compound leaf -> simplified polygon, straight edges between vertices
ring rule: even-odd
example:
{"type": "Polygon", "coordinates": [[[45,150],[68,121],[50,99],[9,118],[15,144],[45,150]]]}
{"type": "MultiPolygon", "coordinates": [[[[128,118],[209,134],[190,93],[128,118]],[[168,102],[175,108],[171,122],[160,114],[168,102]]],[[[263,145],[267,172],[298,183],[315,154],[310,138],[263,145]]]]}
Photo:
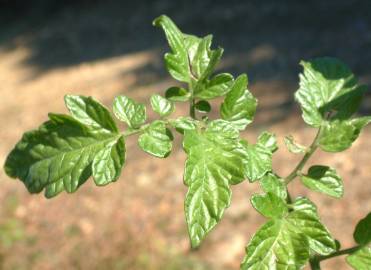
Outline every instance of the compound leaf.
{"type": "Polygon", "coordinates": [[[287,205],[286,204],[284,200],[273,193],[269,192],[265,194],[256,194],[251,197],[251,203],[254,208],[261,214],[266,217],[271,218],[279,218],[285,215],[288,211],[287,205]]]}
{"type": "Polygon", "coordinates": [[[263,177],[267,172],[271,171],[272,167],[272,156],[273,152],[277,149],[276,140],[274,135],[267,132],[265,132],[260,135],[256,144],[249,144],[246,140],[241,140],[239,149],[242,156],[243,156],[244,166],[243,168],[246,176],[251,183],[263,177]]]}
{"type": "Polygon", "coordinates": [[[321,135],[319,141],[320,148],[324,151],[329,152],[338,152],[343,151],[349,148],[352,144],[358,137],[361,131],[365,126],[371,122],[371,116],[367,116],[363,117],[347,120],[341,120],[325,121],[323,125],[321,135]]]}
{"type": "Polygon", "coordinates": [[[190,94],[186,89],[179,87],[171,87],[166,90],[165,95],[166,99],[171,100],[169,101],[179,102],[188,101],[191,95],[190,94]]]}
{"type": "Polygon", "coordinates": [[[211,99],[222,96],[229,92],[233,83],[233,76],[230,74],[226,73],[222,73],[215,76],[209,80],[197,85],[195,88],[195,97],[202,99],[207,99],[205,100],[211,99]]]}
{"type": "Polygon", "coordinates": [[[336,173],[335,169],[331,168],[327,166],[316,165],[309,168],[307,175],[302,175],[301,178],[302,183],[307,187],[312,190],[320,192],[336,198],[342,198],[344,191],[343,183],[341,177],[336,173]]]}
{"type": "Polygon", "coordinates": [[[257,105],[257,100],[253,96],[247,89],[247,77],[245,73],[236,78],[231,89],[227,94],[221,106],[220,112],[222,118],[231,122],[240,130],[245,129],[246,125],[250,124],[253,120],[255,113],[257,105]]]}
{"type": "Polygon", "coordinates": [[[270,133],[265,131],[260,134],[258,138],[258,143],[270,150],[273,154],[278,148],[276,137],[274,134],[270,133]]]}
{"type": "Polygon", "coordinates": [[[219,48],[215,50],[211,50],[210,48],[212,41],[212,35],[209,35],[201,39],[199,43],[196,51],[193,58],[192,56],[191,61],[192,71],[196,77],[201,81],[211,75],[214,70],[215,66],[218,64],[223,53],[223,49],[219,48]]]}
{"type": "Polygon", "coordinates": [[[259,183],[262,188],[264,192],[269,193],[267,192],[272,193],[281,198],[285,200],[287,197],[287,192],[286,187],[282,179],[281,179],[276,175],[272,173],[267,173],[264,177],[259,180],[259,183]]]}
{"type": "Polygon", "coordinates": [[[137,103],[137,102],[125,96],[119,96],[115,98],[113,105],[113,111],[116,117],[127,124],[132,128],[139,128],[146,120],[146,109],[144,104],[137,103]]]}
{"type": "Polygon", "coordinates": [[[172,49],[172,53],[165,54],[165,58],[166,66],[170,74],[177,80],[189,83],[193,81],[198,81],[200,84],[211,75],[219,61],[223,53],[223,49],[219,48],[215,50],[211,50],[210,48],[212,41],[212,35],[209,35],[203,38],[199,38],[195,36],[182,33],[172,21],[166,16],[163,15],[155,19],[153,25],[161,27],[164,31],[171,49],[172,49]]]}
{"type": "Polygon", "coordinates": [[[309,258],[308,240],[303,233],[297,233],[294,224],[286,219],[273,219],[266,223],[255,233],[246,249],[246,255],[241,265],[241,270],[271,270],[275,269],[280,270],[293,269],[301,269],[305,264],[309,258]]]}
{"type": "Polygon", "coordinates": [[[295,94],[295,99],[299,102],[302,109],[302,115],[305,122],[314,127],[319,127],[322,123],[330,114],[332,118],[341,119],[348,119],[357,110],[363,94],[365,90],[365,86],[359,86],[356,79],[348,67],[340,61],[334,58],[324,57],[326,58],[318,58],[307,62],[303,61],[300,64],[304,67],[304,71],[300,76],[300,88],[295,94]]]}
{"type": "Polygon", "coordinates": [[[310,249],[319,254],[324,255],[328,255],[336,250],[336,245],[335,241],[331,236],[329,232],[326,227],[322,224],[318,215],[316,206],[307,198],[301,197],[296,200],[293,205],[293,210],[290,217],[293,219],[293,224],[298,227],[298,232],[304,234],[308,238],[310,249]]]}
{"type": "Polygon", "coordinates": [[[96,154],[93,160],[92,165],[92,174],[95,182],[97,186],[105,185],[117,180],[120,176],[122,167],[125,161],[125,155],[126,151],[124,138],[122,135],[118,140],[108,144],[98,152],[96,154]]]}
{"type": "Polygon", "coordinates": [[[190,117],[180,117],[174,120],[170,120],[170,125],[172,126],[178,131],[183,134],[185,130],[191,130],[196,129],[198,121],[190,117]]]}
{"type": "Polygon", "coordinates": [[[291,135],[284,137],[284,142],[288,150],[292,153],[298,154],[301,153],[305,153],[307,151],[307,147],[304,146],[300,144],[295,141],[292,135],[291,135]]]}
{"type": "Polygon", "coordinates": [[[219,222],[225,210],[230,204],[231,195],[230,184],[236,184],[243,180],[244,176],[241,172],[242,161],[236,150],[238,143],[238,131],[228,122],[221,120],[216,120],[209,123],[205,130],[196,129],[192,130],[185,130],[184,135],[183,147],[187,154],[187,159],[185,167],[184,182],[189,188],[185,201],[186,220],[188,225],[188,229],[191,240],[192,247],[197,247],[206,236],[211,229],[219,222]]]}
{"type": "Polygon", "coordinates": [[[361,245],[365,245],[371,242],[371,213],[369,213],[365,218],[361,219],[357,225],[353,234],[353,236],[356,242],[361,245]]]}
{"type": "Polygon", "coordinates": [[[80,96],[76,95],[65,95],[65,102],[66,106],[73,117],[78,121],[93,128],[100,129],[105,129],[112,132],[118,132],[118,129],[110,113],[107,108],[91,97],[80,96]]]}
{"type": "Polygon", "coordinates": [[[151,96],[150,102],[153,110],[157,113],[162,117],[164,117],[170,115],[174,110],[174,106],[172,102],[161,96],[157,94],[155,94],[151,96]]]}
{"type": "Polygon", "coordinates": [[[210,112],[211,111],[211,107],[210,103],[204,100],[202,100],[198,101],[195,105],[195,109],[199,111],[199,112],[206,113],[210,112]]]}
{"type": "Polygon", "coordinates": [[[144,131],[144,133],[139,136],[138,143],[141,149],[146,152],[154,156],[162,158],[167,157],[171,151],[172,147],[171,137],[169,135],[166,128],[166,124],[162,121],[157,120],[151,123],[144,131]]]}
{"type": "Polygon", "coordinates": [[[370,269],[371,261],[371,247],[369,246],[364,246],[359,250],[352,254],[346,257],[347,262],[353,269],[358,270],[368,270],[370,269]]]}
{"type": "MultiPolygon", "coordinates": [[[[50,120],[41,125],[38,129],[25,133],[22,138],[8,156],[6,160],[4,168],[7,174],[11,177],[20,179],[31,193],[40,193],[45,187],[45,197],[52,197],[64,190],[70,193],[75,191],[91,176],[92,172],[91,166],[94,159],[103,149],[111,149],[118,142],[122,147],[121,134],[110,132],[105,129],[98,130],[95,126],[91,127],[83,124],[70,116],[65,115],[49,114],[50,120]]],[[[110,180],[107,176],[105,183],[115,181],[124,162],[123,158],[115,164],[117,173],[110,180]]],[[[97,175],[96,183],[102,183],[100,176],[97,175]]],[[[115,158],[115,162],[119,159],[115,158]]]]}
{"type": "Polygon", "coordinates": [[[298,198],[292,206],[292,211],[281,217],[270,220],[258,230],[251,240],[246,249],[246,255],[241,265],[241,269],[296,269],[301,269],[309,259],[312,250],[317,253],[325,255],[335,251],[336,247],[335,242],[320,221],[314,205],[308,199],[302,198],[298,198]]]}
{"type": "Polygon", "coordinates": [[[167,39],[170,47],[173,53],[165,53],[165,59],[166,67],[171,76],[175,79],[182,82],[190,82],[190,66],[187,49],[184,36],[182,32],[178,28],[168,16],[162,15],[154,20],[153,23],[154,26],[161,27],[165,33],[167,39]]]}

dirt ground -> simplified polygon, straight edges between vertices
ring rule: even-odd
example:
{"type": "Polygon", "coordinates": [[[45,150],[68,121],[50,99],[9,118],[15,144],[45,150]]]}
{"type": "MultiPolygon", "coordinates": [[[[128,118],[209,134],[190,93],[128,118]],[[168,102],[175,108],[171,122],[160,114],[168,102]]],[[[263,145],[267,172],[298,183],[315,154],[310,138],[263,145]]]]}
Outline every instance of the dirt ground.
{"type": "MultiPolygon", "coordinates": [[[[7,154],[25,131],[36,127],[47,118],[47,112],[66,112],[62,97],[68,93],[93,96],[111,108],[113,97],[123,94],[146,103],[153,92],[163,93],[166,88],[176,83],[164,72],[162,56],[167,46],[162,33],[151,26],[152,19],[163,12],[173,17],[184,31],[202,35],[213,33],[216,44],[225,48],[225,55],[220,70],[232,71],[234,75],[244,72],[248,72],[251,92],[260,100],[255,122],[242,135],[253,143],[260,131],[269,130],[277,135],[280,147],[273,159],[274,170],[285,177],[301,157],[290,153],[284,148],[283,137],[291,133],[302,144],[310,144],[315,131],[305,125],[301,119],[299,109],[292,97],[298,86],[299,60],[322,55],[340,57],[352,68],[363,84],[371,85],[371,5],[369,1],[309,1],[305,4],[295,1],[267,1],[263,4],[258,1],[136,1],[86,1],[67,1],[65,6],[39,4],[31,9],[21,9],[16,5],[0,11],[0,164],[4,163],[7,154]]],[[[180,138],[176,137],[174,150],[166,160],[153,158],[138,149],[135,136],[127,140],[127,161],[121,177],[116,183],[98,188],[90,180],[74,194],[63,193],[50,201],[40,195],[29,195],[20,181],[10,179],[0,169],[0,269],[119,269],[214,270],[237,269],[244,254],[244,248],[253,233],[265,220],[250,206],[249,197],[259,190],[257,184],[244,183],[233,187],[233,200],[223,219],[198,250],[190,251],[183,210],[183,201],[186,190],[181,180],[185,156],[180,146],[180,138]]],[[[317,152],[308,164],[325,164],[335,167],[344,180],[345,194],[343,199],[338,200],[308,191],[297,181],[290,185],[290,190],[295,196],[306,195],[317,204],[323,221],[345,248],[354,245],[352,238],[353,229],[357,221],[371,210],[371,172],[370,168],[371,128],[367,127],[351,149],[338,154],[317,152]]],[[[349,269],[341,257],[322,264],[323,269],[349,269]]],[[[371,114],[371,95],[367,94],[359,114],[371,114]]],[[[176,115],[187,114],[187,106],[178,106],[176,115]]],[[[147,105],[151,120],[155,117],[147,105]]],[[[214,108],[213,117],[218,116],[214,108]]]]}

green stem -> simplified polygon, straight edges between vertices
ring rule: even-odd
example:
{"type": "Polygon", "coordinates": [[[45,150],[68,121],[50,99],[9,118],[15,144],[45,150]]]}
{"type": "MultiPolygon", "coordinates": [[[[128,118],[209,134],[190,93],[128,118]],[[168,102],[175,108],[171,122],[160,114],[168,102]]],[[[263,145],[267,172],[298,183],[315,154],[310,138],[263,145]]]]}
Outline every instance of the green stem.
{"type": "Polygon", "coordinates": [[[331,258],[344,255],[351,254],[363,247],[361,246],[356,246],[346,249],[340,250],[328,255],[319,255],[312,257],[309,261],[310,265],[312,270],[320,270],[321,268],[320,266],[320,262],[331,258]]]}
{"type": "Polygon", "coordinates": [[[302,159],[294,169],[285,179],[285,183],[287,184],[291,182],[298,175],[305,165],[306,163],[310,158],[316,150],[318,147],[318,143],[319,141],[322,128],[320,127],[312,143],[305,154],[302,159]]]}
{"type": "Polygon", "coordinates": [[[191,95],[189,102],[190,103],[189,106],[189,114],[193,119],[197,119],[196,116],[195,106],[194,89],[192,79],[191,80],[188,85],[189,89],[189,91],[191,95]]]}
{"type": "MultiPolygon", "coordinates": [[[[293,203],[292,198],[287,187],[286,186],[287,199],[286,197],[287,204],[291,205],[293,203]]],[[[293,211],[291,210],[293,209],[289,208],[289,212],[293,211]]]]}
{"type": "Polygon", "coordinates": [[[149,124],[144,124],[146,125],[142,125],[140,128],[136,129],[130,129],[123,132],[122,134],[124,137],[128,137],[128,136],[136,134],[141,132],[149,126],[149,124]]]}
{"type": "Polygon", "coordinates": [[[196,119],[195,106],[195,100],[192,95],[192,98],[190,100],[190,105],[189,112],[190,116],[194,119],[196,119]]]}
{"type": "Polygon", "coordinates": [[[320,261],[315,258],[311,258],[313,259],[310,259],[309,264],[310,262],[310,266],[312,270],[321,270],[320,263],[320,261]]]}
{"type": "Polygon", "coordinates": [[[355,246],[353,247],[337,251],[331,254],[327,255],[317,256],[316,258],[319,262],[325,260],[335,257],[344,255],[351,254],[355,252],[361,248],[363,247],[361,246],[355,246]]]}

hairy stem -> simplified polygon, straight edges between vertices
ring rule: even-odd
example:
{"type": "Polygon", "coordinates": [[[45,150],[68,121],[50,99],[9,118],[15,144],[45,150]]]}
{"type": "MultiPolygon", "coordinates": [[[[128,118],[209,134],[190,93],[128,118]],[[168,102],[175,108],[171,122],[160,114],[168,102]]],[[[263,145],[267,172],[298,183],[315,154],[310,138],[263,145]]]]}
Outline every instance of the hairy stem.
{"type": "Polygon", "coordinates": [[[285,183],[287,184],[291,182],[297,175],[298,177],[299,172],[302,170],[306,163],[310,158],[316,150],[318,147],[318,143],[320,136],[322,128],[320,127],[312,143],[305,154],[302,159],[294,169],[285,179],[285,183]]]}

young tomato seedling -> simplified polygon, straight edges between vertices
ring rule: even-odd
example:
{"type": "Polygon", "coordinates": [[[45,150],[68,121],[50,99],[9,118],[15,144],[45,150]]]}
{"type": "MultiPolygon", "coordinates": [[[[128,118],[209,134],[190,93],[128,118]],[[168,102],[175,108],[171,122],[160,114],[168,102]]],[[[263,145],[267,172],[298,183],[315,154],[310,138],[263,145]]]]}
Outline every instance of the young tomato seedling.
{"type": "Polygon", "coordinates": [[[340,245],[321,222],[315,204],[305,197],[291,198],[286,186],[297,178],[309,189],[337,198],[343,196],[343,184],[341,178],[334,168],[324,165],[313,165],[307,172],[302,169],[317,149],[327,152],[338,152],[348,149],[357,138],[364,127],[371,122],[371,116],[354,117],[366,90],[365,86],[359,85],[349,68],[340,61],[333,58],[320,58],[301,62],[304,71],[300,75],[300,86],[294,96],[301,108],[304,121],[313,128],[317,129],[317,134],[309,147],[298,144],[291,135],[285,138],[285,143],[290,152],[303,155],[302,159],[287,177],[281,177],[272,171],[272,155],[277,149],[276,138],[272,133],[264,132],[258,137],[256,144],[251,144],[239,135],[253,120],[257,105],[257,101],[247,88],[248,82],[247,76],[243,74],[235,78],[229,73],[213,73],[223,54],[223,48],[211,49],[212,35],[201,38],[182,33],[167,16],[160,16],[152,23],[164,31],[172,52],[164,54],[166,69],[175,80],[184,83],[183,87],[174,86],[166,90],[165,95],[154,94],[150,99],[151,108],[159,115],[159,119],[152,122],[146,122],[146,106],[125,96],[117,96],[113,102],[113,114],[93,97],[67,95],[64,101],[71,115],[49,113],[49,120],[36,129],[25,133],[6,159],[4,170],[10,177],[20,179],[31,194],[44,191],[45,196],[50,199],[63,191],[73,193],[92,176],[96,185],[102,186],[118,180],[125,162],[126,151],[125,142],[131,135],[138,134],[138,145],[144,151],[156,157],[165,158],[170,154],[172,147],[172,130],[178,131],[183,137],[183,148],[187,158],[184,171],[184,183],[188,188],[184,206],[191,246],[197,248],[210,231],[217,225],[231,201],[231,185],[237,185],[246,179],[250,182],[259,181],[263,193],[252,195],[251,205],[268,220],[253,236],[246,248],[246,255],[241,264],[241,269],[300,269],[309,263],[312,269],[320,269],[320,262],[336,256],[347,254],[346,260],[351,267],[358,270],[371,269],[371,214],[362,219],[355,228],[354,238],[357,245],[347,249],[340,249],[340,245]],[[211,109],[210,100],[219,97],[225,97],[219,108],[220,119],[200,118],[200,114],[207,114],[211,109]],[[189,115],[176,118],[170,117],[177,102],[189,102],[189,115]],[[118,129],[113,115],[128,126],[123,132],[118,129]]]}

